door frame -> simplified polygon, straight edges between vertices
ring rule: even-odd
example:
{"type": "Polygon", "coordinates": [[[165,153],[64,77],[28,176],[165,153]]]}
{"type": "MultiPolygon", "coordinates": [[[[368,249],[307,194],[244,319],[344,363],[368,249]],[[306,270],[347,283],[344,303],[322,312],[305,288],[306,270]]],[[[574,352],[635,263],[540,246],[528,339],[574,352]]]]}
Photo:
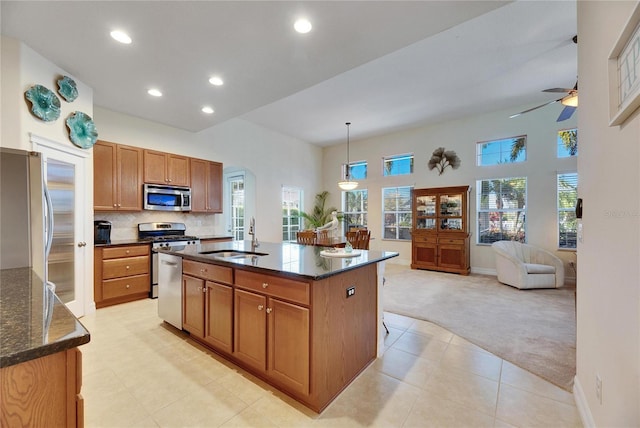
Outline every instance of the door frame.
{"type": "Polygon", "coordinates": [[[83,150],[31,133],[30,140],[32,144],[32,150],[43,153],[43,159],[46,165],[47,157],[55,157],[50,154],[57,152],[64,156],[71,156],[77,159],[75,204],[74,235],[76,245],[74,245],[74,275],[76,299],[68,307],[77,318],[96,311],[93,299],[93,243],[92,222],[93,217],[92,202],[92,195],[88,193],[92,181],[86,179],[93,176],[92,151],[83,150]],[[77,242],[85,242],[86,246],[78,247],[77,242]]]}

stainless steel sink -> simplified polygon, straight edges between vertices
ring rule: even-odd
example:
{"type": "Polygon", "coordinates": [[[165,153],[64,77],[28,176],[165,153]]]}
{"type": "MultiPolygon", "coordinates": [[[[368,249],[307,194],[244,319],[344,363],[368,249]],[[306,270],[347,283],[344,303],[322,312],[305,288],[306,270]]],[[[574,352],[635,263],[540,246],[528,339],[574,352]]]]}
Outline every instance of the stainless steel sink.
{"type": "Polygon", "coordinates": [[[258,256],[262,256],[269,255],[266,253],[261,253],[245,251],[233,250],[215,250],[211,251],[206,251],[198,253],[200,254],[208,254],[220,258],[236,259],[243,258],[249,258],[258,256]]]}

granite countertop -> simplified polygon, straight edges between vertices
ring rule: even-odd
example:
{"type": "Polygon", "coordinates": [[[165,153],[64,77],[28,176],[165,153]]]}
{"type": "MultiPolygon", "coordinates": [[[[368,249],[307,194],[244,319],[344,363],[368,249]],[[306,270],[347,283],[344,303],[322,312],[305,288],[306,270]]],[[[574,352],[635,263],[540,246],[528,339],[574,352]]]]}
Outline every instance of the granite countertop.
{"type": "Polygon", "coordinates": [[[47,286],[43,280],[28,268],[4,269],[0,271],[0,367],[6,367],[70,349],[89,342],[90,334],[86,329],[47,286]]]}
{"type": "Polygon", "coordinates": [[[326,257],[319,254],[328,247],[301,245],[293,243],[273,243],[263,242],[253,251],[264,255],[251,257],[233,258],[227,258],[214,254],[201,254],[207,252],[224,250],[247,251],[252,251],[251,241],[233,241],[227,242],[174,246],[162,249],[158,252],[165,252],[192,260],[241,268],[268,273],[276,273],[299,278],[318,280],[369,264],[376,263],[398,256],[397,252],[354,250],[358,255],[354,257],[345,258],[339,257],[326,257]]]}

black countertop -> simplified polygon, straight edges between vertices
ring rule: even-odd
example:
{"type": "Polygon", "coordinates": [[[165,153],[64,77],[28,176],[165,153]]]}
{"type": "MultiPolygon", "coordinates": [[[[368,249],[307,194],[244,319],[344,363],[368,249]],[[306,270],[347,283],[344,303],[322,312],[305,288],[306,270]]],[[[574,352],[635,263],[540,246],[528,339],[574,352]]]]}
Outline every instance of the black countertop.
{"type": "Polygon", "coordinates": [[[6,367],[70,349],[89,342],[90,334],[86,329],[36,274],[29,268],[17,268],[0,270],[0,367],[6,367]]]}
{"type": "Polygon", "coordinates": [[[345,258],[339,257],[327,257],[320,254],[324,250],[328,250],[329,248],[316,246],[300,245],[293,243],[274,243],[262,242],[253,252],[264,254],[260,256],[237,258],[227,258],[214,254],[201,254],[205,252],[225,250],[246,251],[252,252],[251,241],[234,241],[226,242],[176,246],[160,249],[159,252],[165,252],[188,259],[203,262],[244,268],[256,271],[277,273],[283,275],[307,279],[318,280],[349,270],[358,268],[369,264],[376,263],[398,256],[397,252],[354,250],[358,255],[354,257],[345,258]]]}

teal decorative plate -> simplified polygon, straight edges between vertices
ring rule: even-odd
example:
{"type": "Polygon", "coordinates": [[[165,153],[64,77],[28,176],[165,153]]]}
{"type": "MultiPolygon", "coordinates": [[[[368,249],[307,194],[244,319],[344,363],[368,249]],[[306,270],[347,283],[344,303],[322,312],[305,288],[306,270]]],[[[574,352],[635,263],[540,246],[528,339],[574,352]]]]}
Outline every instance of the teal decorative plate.
{"type": "Polygon", "coordinates": [[[78,97],[78,92],[76,84],[74,80],[67,76],[63,76],[62,78],[57,81],[58,85],[58,93],[68,102],[72,102],[78,97]]]}
{"type": "Polygon", "coordinates": [[[25,98],[32,103],[31,111],[35,116],[46,122],[56,121],[60,115],[60,106],[61,106],[59,98],[49,89],[41,85],[34,85],[25,92],[25,98]]]}
{"type": "Polygon", "coordinates": [[[76,111],[71,114],[66,120],[66,124],[69,129],[70,135],[70,140],[77,146],[86,149],[91,148],[96,142],[98,135],[95,125],[90,116],[82,112],[76,111]]]}

